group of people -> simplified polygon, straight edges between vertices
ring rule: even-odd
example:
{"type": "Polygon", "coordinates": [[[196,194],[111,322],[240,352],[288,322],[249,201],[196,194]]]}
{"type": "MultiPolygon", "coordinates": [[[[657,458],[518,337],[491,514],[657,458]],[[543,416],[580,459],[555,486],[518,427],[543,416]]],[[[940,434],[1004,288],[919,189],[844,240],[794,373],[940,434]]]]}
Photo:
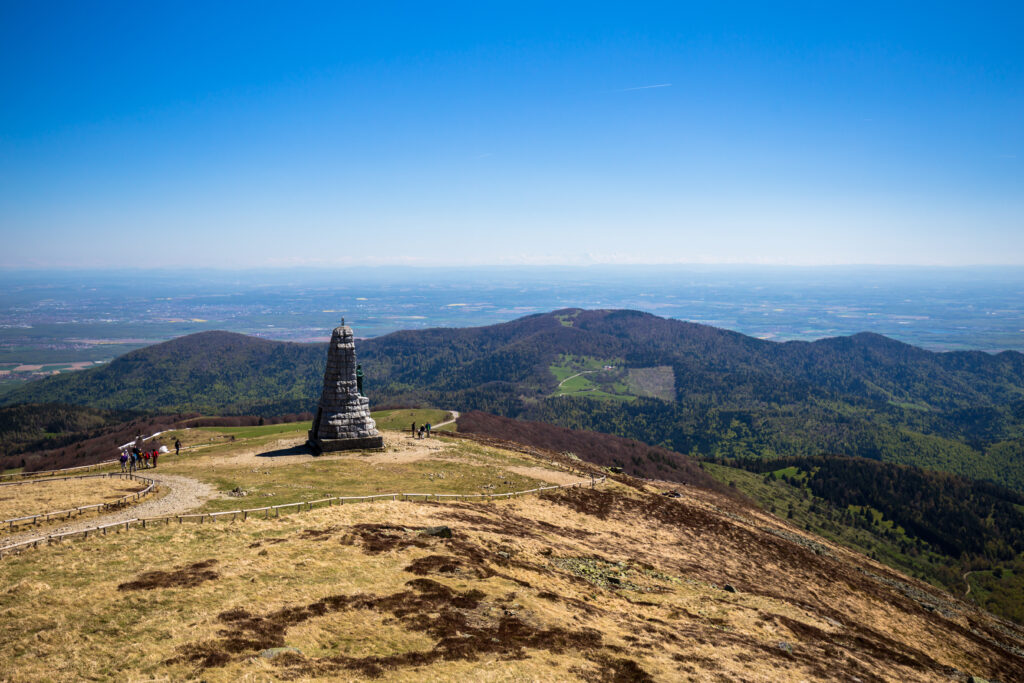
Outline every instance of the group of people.
{"type": "Polygon", "coordinates": [[[430,438],[431,427],[430,423],[422,424],[417,431],[416,423],[412,422],[411,431],[414,437],[420,439],[425,438],[430,438]]]}
{"type": "Polygon", "coordinates": [[[140,469],[156,468],[160,450],[153,450],[141,451],[137,446],[129,450],[122,450],[119,458],[122,472],[133,472],[140,469]]]}
{"type": "MultiPolygon", "coordinates": [[[[147,450],[143,451],[139,445],[143,442],[140,435],[136,440],[135,445],[130,449],[122,449],[119,458],[122,472],[133,472],[139,469],[157,468],[158,457],[161,453],[160,449],[147,450]]],[[[180,454],[181,444],[180,440],[176,439],[174,444],[176,454],[180,454]]]]}

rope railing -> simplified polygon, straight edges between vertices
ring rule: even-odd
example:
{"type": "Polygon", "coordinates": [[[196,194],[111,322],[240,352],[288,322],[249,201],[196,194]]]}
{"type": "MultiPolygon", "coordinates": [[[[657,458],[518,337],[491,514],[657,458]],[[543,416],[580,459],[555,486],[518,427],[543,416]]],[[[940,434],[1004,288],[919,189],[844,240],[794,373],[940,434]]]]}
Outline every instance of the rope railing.
{"type": "Polygon", "coordinates": [[[0,548],[0,558],[11,553],[37,547],[42,543],[47,545],[78,536],[86,539],[90,533],[106,535],[108,529],[120,530],[123,526],[125,532],[133,528],[147,528],[163,522],[166,527],[175,522],[180,526],[187,520],[194,520],[199,524],[204,524],[206,520],[213,522],[222,517],[231,516],[231,521],[235,521],[240,517],[243,522],[256,513],[263,513],[262,518],[280,517],[281,511],[290,508],[312,510],[314,505],[330,507],[336,502],[343,504],[389,499],[393,501],[416,502],[429,502],[432,497],[436,503],[443,499],[493,501],[553,490],[571,488],[582,488],[586,483],[592,488],[606,481],[607,476],[601,476],[590,481],[540,487],[528,490],[496,494],[385,493],[365,496],[338,496],[257,508],[205,513],[195,513],[155,517],[136,518],[80,530],[38,537],[0,548]]]}
{"type": "MultiPolygon", "coordinates": [[[[116,472],[111,473],[73,477],[62,477],[58,479],[50,479],[40,480],[48,482],[74,479],[101,478],[117,477],[134,481],[146,482],[146,487],[139,491],[125,495],[114,501],[99,503],[15,518],[0,521],[0,527],[5,527],[8,532],[13,531],[16,525],[37,525],[41,522],[47,522],[54,518],[69,519],[73,516],[77,516],[91,510],[101,511],[120,507],[132,500],[137,501],[154,490],[157,483],[152,479],[129,473],[116,472]]],[[[2,486],[36,483],[38,481],[25,481],[5,484],[0,484],[2,486]]]]}

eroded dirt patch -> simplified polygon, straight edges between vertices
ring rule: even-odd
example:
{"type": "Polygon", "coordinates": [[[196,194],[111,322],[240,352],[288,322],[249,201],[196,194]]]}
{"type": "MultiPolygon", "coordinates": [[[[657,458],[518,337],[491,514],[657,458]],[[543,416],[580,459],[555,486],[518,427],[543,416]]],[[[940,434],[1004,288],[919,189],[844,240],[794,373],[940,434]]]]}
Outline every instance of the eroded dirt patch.
{"type": "Polygon", "coordinates": [[[210,568],[218,563],[214,558],[169,571],[151,571],[142,573],[134,581],[119,584],[118,589],[122,591],[143,590],[151,590],[159,588],[180,587],[194,587],[204,582],[218,578],[218,573],[210,568]]]}
{"type": "Polygon", "coordinates": [[[601,635],[594,629],[569,630],[560,627],[542,628],[525,619],[500,612],[502,617],[491,616],[492,611],[482,604],[486,595],[478,590],[459,591],[427,578],[417,578],[406,583],[407,590],[384,596],[364,594],[331,596],[307,605],[283,608],[265,615],[253,615],[241,608],[224,612],[217,617],[226,627],[219,632],[220,638],[186,645],[172,661],[187,661],[204,668],[223,666],[236,657],[250,656],[268,648],[283,647],[288,629],[292,626],[330,613],[354,610],[372,610],[391,614],[408,630],[422,632],[438,640],[432,649],[371,657],[332,656],[315,658],[298,655],[275,660],[284,678],[299,678],[348,670],[374,677],[382,675],[387,669],[424,665],[443,660],[475,660],[482,654],[491,654],[506,659],[522,659],[527,648],[559,653],[567,651],[594,652],[601,646],[601,635]]]}
{"type": "Polygon", "coordinates": [[[431,545],[432,538],[418,534],[424,527],[414,528],[409,528],[383,524],[362,524],[351,527],[351,532],[344,537],[341,542],[345,544],[353,544],[357,539],[364,553],[371,555],[413,547],[425,548],[431,545]]]}
{"type": "Polygon", "coordinates": [[[410,565],[404,568],[404,570],[413,574],[424,576],[432,573],[447,574],[455,574],[461,567],[461,563],[458,558],[452,556],[438,555],[430,555],[413,561],[410,565]]]}

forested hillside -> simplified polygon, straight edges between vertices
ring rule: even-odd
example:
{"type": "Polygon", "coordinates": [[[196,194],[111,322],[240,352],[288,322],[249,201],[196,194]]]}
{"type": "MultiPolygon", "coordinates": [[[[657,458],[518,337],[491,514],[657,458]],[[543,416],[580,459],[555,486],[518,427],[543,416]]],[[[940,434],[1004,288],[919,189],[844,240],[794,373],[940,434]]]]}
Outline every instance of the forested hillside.
{"type": "MultiPolygon", "coordinates": [[[[431,405],[486,412],[619,435],[700,457],[774,457],[840,454],[922,466],[1024,488],[1024,355],[1018,353],[930,352],[871,333],[809,342],[770,342],[719,329],[631,311],[587,311],[569,309],[486,327],[401,332],[358,342],[358,355],[365,368],[367,392],[374,404],[431,405]],[[660,380],[656,389],[643,385],[652,377],[660,380]]],[[[126,354],[103,368],[44,379],[7,396],[5,400],[79,403],[106,409],[268,414],[312,410],[318,397],[325,355],[323,346],[276,342],[210,331],[126,354]]]]}
{"type": "Polygon", "coordinates": [[[113,410],[125,410],[151,413],[200,412],[219,414],[263,413],[270,414],[304,412],[314,407],[319,394],[326,355],[325,346],[277,342],[234,333],[214,331],[198,333],[130,352],[95,370],[63,374],[32,383],[4,397],[4,402],[72,403],[113,410]]]}
{"type": "Polygon", "coordinates": [[[732,483],[770,510],[818,534],[848,545],[892,566],[963,595],[968,585],[972,586],[969,597],[988,610],[1024,623],[1024,494],[986,482],[971,481],[956,476],[859,458],[817,457],[772,460],[726,460],[704,465],[710,472],[732,483]],[[757,474],[750,477],[736,467],[757,474]]]}
{"type": "Polygon", "coordinates": [[[128,419],[128,413],[119,413],[82,406],[62,404],[19,404],[0,407],[0,463],[7,456],[38,449],[59,447],[90,436],[96,430],[128,419]]]}

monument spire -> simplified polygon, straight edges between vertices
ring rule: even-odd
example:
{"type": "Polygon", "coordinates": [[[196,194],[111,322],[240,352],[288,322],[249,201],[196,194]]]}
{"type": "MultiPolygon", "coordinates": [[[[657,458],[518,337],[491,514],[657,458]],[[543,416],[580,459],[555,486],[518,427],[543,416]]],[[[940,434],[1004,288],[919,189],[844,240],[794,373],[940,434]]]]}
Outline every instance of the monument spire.
{"type": "Polygon", "coordinates": [[[346,326],[342,317],[341,325],[333,330],[327,358],[322,395],[315,420],[309,434],[309,444],[316,454],[333,451],[383,448],[383,440],[370,414],[369,400],[360,393],[361,383],[361,368],[356,364],[354,336],[351,328],[346,326]]]}

